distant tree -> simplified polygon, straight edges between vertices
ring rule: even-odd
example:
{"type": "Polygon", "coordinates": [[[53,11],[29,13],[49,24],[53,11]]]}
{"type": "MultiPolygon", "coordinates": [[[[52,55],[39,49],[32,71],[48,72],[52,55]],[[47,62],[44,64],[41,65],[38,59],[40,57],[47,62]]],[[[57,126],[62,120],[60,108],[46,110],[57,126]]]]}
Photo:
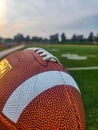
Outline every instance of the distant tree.
{"type": "Polygon", "coordinates": [[[18,33],[15,37],[14,35],[14,41],[17,41],[15,42],[20,43],[26,39],[24,38],[23,34],[18,33]]]}
{"type": "Polygon", "coordinates": [[[32,36],[32,41],[35,42],[39,39],[37,38],[39,37],[35,36],[33,38],[32,36]]]}
{"type": "Polygon", "coordinates": [[[96,37],[96,42],[98,42],[98,33],[96,37]]]}
{"type": "Polygon", "coordinates": [[[32,42],[42,42],[43,40],[43,38],[41,37],[35,36],[33,37],[32,38],[32,42]]]}
{"type": "Polygon", "coordinates": [[[44,38],[43,41],[43,43],[50,43],[49,39],[48,38],[44,38]]]}
{"type": "Polygon", "coordinates": [[[1,36],[0,38],[0,42],[2,40],[1,36]]]}
{"type": "Polygon", "coordinates": [[[67,38],[66,37],[65,33],[62,33],[61,36],[61,42],[65,42],[67,38]]]}
{"type": "Polygon", "coordinates": [[[88,35],[88,40],[89,42],[93,42],[94,40],[94,36],[93,32],[90,32],[89,37],[88,35]]]}
{"type": "Polygon", "coordinates": [[[50,41],[54,43],[58,43],[59,41],[59,34],[55,34],[50,36],[50,41]]]}
{"type": "Polygon", "coordinates": [[[38,41],[40,42],[44,40],[43,39],[42,37],[38,37],[38,41]]]}
{"type": "Polygon", "coordinates": [[[29,35],[27,36],[26,36],[25,40],[27,43],[31,41],[29,40],[31,40],[29,35]]]}
{"type": "Polygon", "coordinates": [[[73,34],[72,38],[70,39],[74,42],[76,42],[78,39],[76,34],[73,34]]]}
{"type": "Polygon", "coordinates": [[[78,35],[77,37],[77,41],[82,42],[84,41],[84,36],[82,35],[78,35]]]}
{"type": "Polygon", "coordinates": [[[0,36],[0,45],[2,42],[2,38],[0,36]]]}

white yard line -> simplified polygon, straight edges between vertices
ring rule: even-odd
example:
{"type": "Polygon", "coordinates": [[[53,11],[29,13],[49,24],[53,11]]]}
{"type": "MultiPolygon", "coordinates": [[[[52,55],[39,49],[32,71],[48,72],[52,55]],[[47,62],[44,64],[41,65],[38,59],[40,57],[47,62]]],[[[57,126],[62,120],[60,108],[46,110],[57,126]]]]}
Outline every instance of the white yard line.
{"type": "Polygon", "coordinates": [[[98,68],[98,66],[93,66],[91,67],[79,67],[69,68],[67,69],[73,71],[80,70],[97,70],[98,68]]]}
{"type": "Polygon", "coordinates": [[[21,46],[17,46],[6,50],[0,52],[0,58],[1,58],[9,54],[10,53],[11,53],[24,47],[24,45],[19,45],[21,46]]]}

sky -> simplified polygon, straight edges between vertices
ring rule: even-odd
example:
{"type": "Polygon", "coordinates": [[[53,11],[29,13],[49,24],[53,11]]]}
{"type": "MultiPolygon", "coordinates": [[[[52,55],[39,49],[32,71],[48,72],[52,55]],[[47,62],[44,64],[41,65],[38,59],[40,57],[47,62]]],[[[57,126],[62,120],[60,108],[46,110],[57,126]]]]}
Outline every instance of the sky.
{"type": "Polygon", "coordinates": [[[25,36],[30,35],[30,37],[36,36],[47,37],[47,39],[50,35],[58,33],[60,34],[63,32],[65,33],[67,37],[71,37],[74,34],[82,34],[86,37],[88,36],[90,32],[94,32],[95,35],[97,35],[98,31],[98,0],[0,0],[0,37],[6,37],[13,38],[16,34],[21,33],[25,36]]]}

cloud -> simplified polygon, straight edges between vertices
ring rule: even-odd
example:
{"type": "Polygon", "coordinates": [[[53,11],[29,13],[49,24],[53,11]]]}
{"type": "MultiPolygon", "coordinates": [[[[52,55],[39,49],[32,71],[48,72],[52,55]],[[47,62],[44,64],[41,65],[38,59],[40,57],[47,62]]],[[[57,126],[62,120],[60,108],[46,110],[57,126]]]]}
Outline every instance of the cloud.
{"type": "Polygon", "coordinates": [[[7,8],[5,20],[6,20],[6,25],[4,26],[3,27],[5,31],[3,32],[6,32],[2,34],[6,35],[4,34],[11,36],[16,33],[19,32],[23,33],[25,35],[29,34],[30,36],[39,34],[37,35],[47,36],[50,34],[57,32],[68,32],[68,35],[72,33],[77,30],[77,32],[81,30],[83,33],[90,29],[95,30],[98,28],[97,20],[98,14],[98,8],[97,10],[98,1],[96,0],[69,0],[71,1],[65,0],[21,0],[20,1],[14,0],[9,0],[7,3],[7,8]]]}

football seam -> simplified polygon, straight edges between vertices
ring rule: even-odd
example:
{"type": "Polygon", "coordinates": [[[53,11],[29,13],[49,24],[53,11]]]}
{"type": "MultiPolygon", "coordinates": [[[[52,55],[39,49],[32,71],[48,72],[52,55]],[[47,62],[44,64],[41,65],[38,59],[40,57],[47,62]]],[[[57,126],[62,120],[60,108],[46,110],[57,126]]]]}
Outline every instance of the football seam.
{"type": "Polygon", "coordinates": [[[72,95],[71,95],[70,91],[68,87],[66,87],[68,98],[70,101],[73,107],[74,113],[76,114],[74,114],[77,120],[78,125],[77,123],[78,126],[78,129],[82,128],[81,127],[79,120],[79,117],[77,115],[77,107],[72,95]]]}
{"type": "MultiPolygon", "coordinates": [[[[69,90],[70,89],[66,87],[67,91],[68,98],[73,106],[74,113],[75,113],[78,124],[78,128],[80,128],[79,117],[78,119],[77,112],[77,108],[76,103],[75,103],[73,98],[69,90]],[[74,103],[73,104],[73,102],[74,102],[74,103]]],[[[64,84],[65,82],[60,72],[61,71],[58,71],[59,75],[60,75],[63,82],[64,84]]]]}

